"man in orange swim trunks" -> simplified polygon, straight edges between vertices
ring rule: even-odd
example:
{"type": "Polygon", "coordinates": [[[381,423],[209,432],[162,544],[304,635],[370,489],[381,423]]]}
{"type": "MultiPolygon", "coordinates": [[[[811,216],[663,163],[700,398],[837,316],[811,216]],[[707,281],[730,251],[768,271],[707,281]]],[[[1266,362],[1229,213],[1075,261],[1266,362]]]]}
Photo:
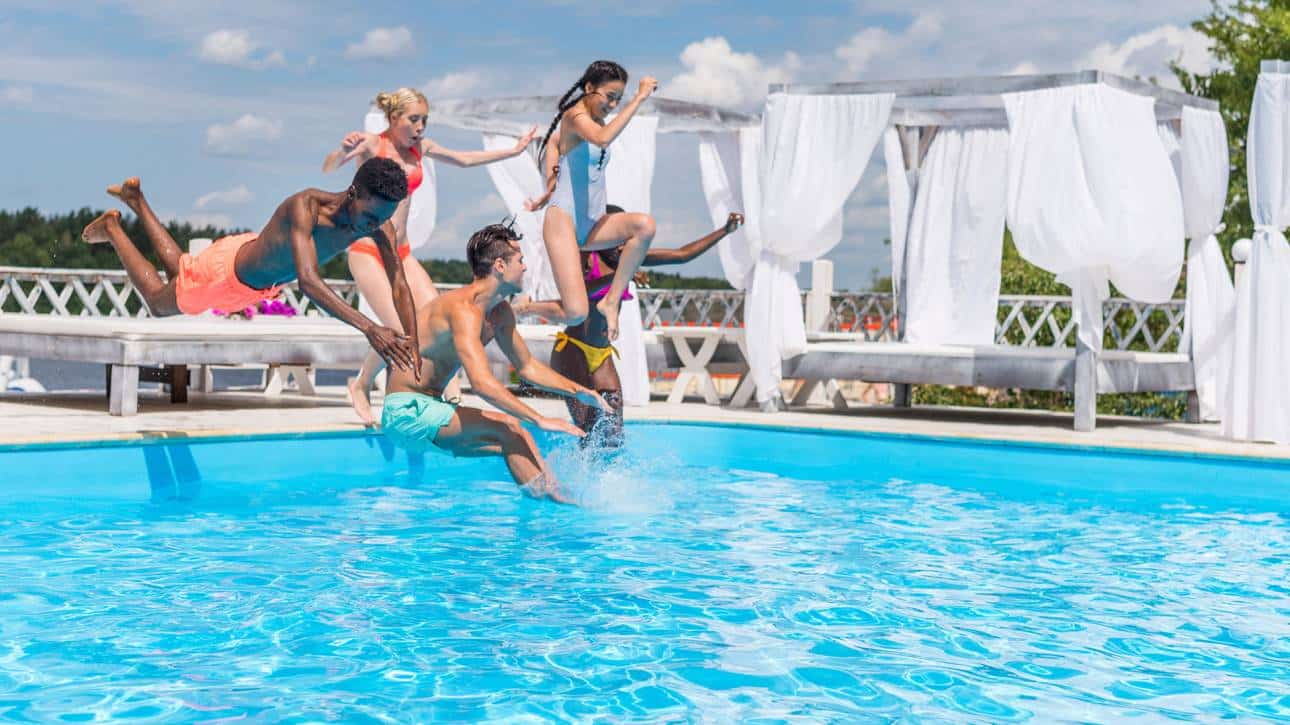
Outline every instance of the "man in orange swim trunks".
{"type": "Polygon", "coordinates": [[[137,176],[107,188],[108,193],[121,199],[138,216],[167,273],[165,282],[123,231],[118,210],[107,211],[84,228],[82,236],[87,243],[111,242],[128,274],[154,316],[193,315],[215,308],[234,310],[277,297],[283,285],[298,278],[301,291],[324,310],[364,333],[373,347],[393,368],[419,373],[420,363],[412,298],[393,246],[395,233],[389,219],[408,192],[405,172],[390,159],[372,158],[360,166],[349,188],[339,193],[308,189],[294,194],[279,205],[262,232],[225,236],[197,256],[183,253],[145,201],[137,176]],[[409,336],[377,324],[348,304],[323,281],[318,265],[343,252],[354,240],[370,237],[376,242],[389,279],[399,319],[409,336]]]}

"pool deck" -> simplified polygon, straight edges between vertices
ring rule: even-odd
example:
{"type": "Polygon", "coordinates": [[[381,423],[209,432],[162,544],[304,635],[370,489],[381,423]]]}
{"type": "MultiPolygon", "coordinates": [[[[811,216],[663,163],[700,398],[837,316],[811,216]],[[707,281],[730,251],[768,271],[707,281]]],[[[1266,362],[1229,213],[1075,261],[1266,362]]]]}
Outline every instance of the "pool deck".
{"type": "MultiPolygon", "coordinates": [[[[1045,412],[927,407],[900,410],[885,406],[857,407],[842,413],[825,408],[766,414],[753,409],[735,410],[694,403],[670,404],[657,400],[646,407],[627,409],[627,420],[736,424],[868,432],[901,435],[1013,441],[1086,447],[1103,447],[1290,460],[1290,446],[1235,442],[1222,438],[1218,424],[1188,424],[1099,415],[1097,431],[1079,434],[1071,429],[1071,414],[1045,412]]],[[[343,388],[322,386],[314,397],[288,393],[272,398],[256,392],[223,391],[210,395],[193,392],[187,405],[172,405],[162,393],[141,391],[138,416],[110,417],[102,393],[0,394],[0,445],[112,440],[349,431],[363,430],[345,401],[343,388]]],[[[559,400],[527,399],[539,412],[564,416],[564,406],[559,400]]],[[[479,399],[466,395],[465,404],[485,407],[479,399]]]]}

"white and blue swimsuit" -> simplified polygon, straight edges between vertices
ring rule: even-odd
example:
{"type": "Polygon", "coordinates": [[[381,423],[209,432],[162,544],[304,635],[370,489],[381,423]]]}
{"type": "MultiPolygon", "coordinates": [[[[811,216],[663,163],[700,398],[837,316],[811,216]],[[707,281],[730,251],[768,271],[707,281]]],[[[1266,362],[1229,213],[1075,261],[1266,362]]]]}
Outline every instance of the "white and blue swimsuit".
{"type": "Polygon", "coordinates": [[[605,178],[605,169],[609,160],[608,148],[603,150],[599,147],[585,141],[560,158],[556,187],[548,205],[560,208],[570,215],[575,223],[577,242],[580,247],[584,245],[594,225],[605,215],[607,200],[605,178]]]}

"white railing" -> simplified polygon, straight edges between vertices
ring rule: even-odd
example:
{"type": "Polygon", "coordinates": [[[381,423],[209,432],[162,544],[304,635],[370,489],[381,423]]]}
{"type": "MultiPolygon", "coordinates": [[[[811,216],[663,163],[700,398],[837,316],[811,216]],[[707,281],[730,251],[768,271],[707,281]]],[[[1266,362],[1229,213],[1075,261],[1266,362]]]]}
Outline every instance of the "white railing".
{"type": "MultiPolygon", "coordinates": [[[[122,316],[145,317],[150,313],[123,270],[109,270],[0,267],[0,314],[17,313],[113,317],[122,316]]],[[[1139,303],[1123,298],[1114,298],[1103,303],[1105,348],[1110,349],[1137,349],[1164,353],[1178,350],[1184,337],[1184,300],[1154,305],[1139,303]]],[[[1075,334],[1070,297],[1001,295],[995,339],[997,343],[1031,347],[1073,347],[1075,334]]],[[[744,293],[731,290],[647,289],[638,290],[645,327],[684,325],[742,327],[744,293]]],[[[897,319],[893,295],[886,293],[843,293],[830,294],[827,313],[820,329],[856,333],[871,341],[896,339],[897,319]]],[[[287,287],[282,298],[301,314],[323,314],[297,288],[287,287]]],[[[358,288],[352,280],[328,280],[328,284],[350,304],[358,305],[358,288]]],[[[806,292],[803,301],[808,304],[811,293],[806,292]]],[[[445,284],[439,287],[446,289],[458,286],[445,284]]]]}
{"type": "MultiPolygon", "coordinates": [[[[123,270],[65,269],[0,266],[0,313],[50,314],[64,316],[115,317],[146,317],[150,316],[141,296],[123,270]]],[[[293,288],[286,288],[282,297],[301,314],[318,313],[313,303],[293,288]]],[[[351,305],[357,305],[358,291],[356,284],[349,280],[328,280],[328,284],[351,305]]]]}
{"type": "MultiPolygon", "coordinates": [[[[123,270],[65,269],[0,266],[0,313],[50,314],[65,316],[117,317],[148,317],[149,313],[139,294],[123,270]]],[[[719,324],[723,326],[737,326],[742,324],[743,293],[734,291],[641,289],[640,294],[643,313],[648,327],[679,324],[719,324]]],[[[282,299],[300,314],[324,314],[296,287],[290,286],[283,289],[282,299]]],[[[327,280],[328,284],[351,305],[358,305],[358,287],[352,280],[327,280]]],[[[440,284],[439,289],[452,289],[460,285],[440,284]]]]}
{"type": "MultiPolygon", "coordinates": [[[[1161,352],[1178,352],[1184,337],[1184,300],[1177,299],[1161,304],[1145,304],[1122,298],[1111,298],[1103,303],[1104,349],[1161,352]]],[[[1074,347],[1076,331],[1069,297],[1028,295],[1000,295],[995,334],[995,343],[1028,347],[1074,347]]],[[[897,320],[894,295],[881,293],[839,293],[833,295],[824,330],[862,334],[869,341],[896,339],[897,320]]]]}

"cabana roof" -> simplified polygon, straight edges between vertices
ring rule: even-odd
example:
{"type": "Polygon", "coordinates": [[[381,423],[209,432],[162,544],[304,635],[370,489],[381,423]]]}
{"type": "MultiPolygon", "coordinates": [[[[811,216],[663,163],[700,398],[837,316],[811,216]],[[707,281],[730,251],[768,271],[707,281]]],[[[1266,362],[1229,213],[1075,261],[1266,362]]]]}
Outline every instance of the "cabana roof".
{"type": "Polygon", "coordinates": [[[1165,88],[1143,81],[1096,70],[1086,70],[1073,73],[994,76],[868,81],[821,84],[771,84],[769,92],[805,95],[834,95],[894,93],[896,97],[891,112],[891,124],[901,126],[971,126],[1006,125],[1002,95],[1008,93],[1099,83],[1138,95],[1154,98],[1157,119],[1161,121],[1179,120],[1183,106],[1216,111],[1220,108],[1216,101],[1165,88]]]}
{"type": "MultiPolygon", "coordinates": [[[[519,135],[529,126],[512,118],[517,115],[553,114],[559,103],[559,96],[526,96],[495,98],[431,100],[428,123],[467,130],[519,135]]],[[[660,117],[658,133],[692,133],[730,130],[760,124],[760,116],[732,111],[712,105],[655,97],[647,99],[640,110],[640,114],[660,117]]]]}

